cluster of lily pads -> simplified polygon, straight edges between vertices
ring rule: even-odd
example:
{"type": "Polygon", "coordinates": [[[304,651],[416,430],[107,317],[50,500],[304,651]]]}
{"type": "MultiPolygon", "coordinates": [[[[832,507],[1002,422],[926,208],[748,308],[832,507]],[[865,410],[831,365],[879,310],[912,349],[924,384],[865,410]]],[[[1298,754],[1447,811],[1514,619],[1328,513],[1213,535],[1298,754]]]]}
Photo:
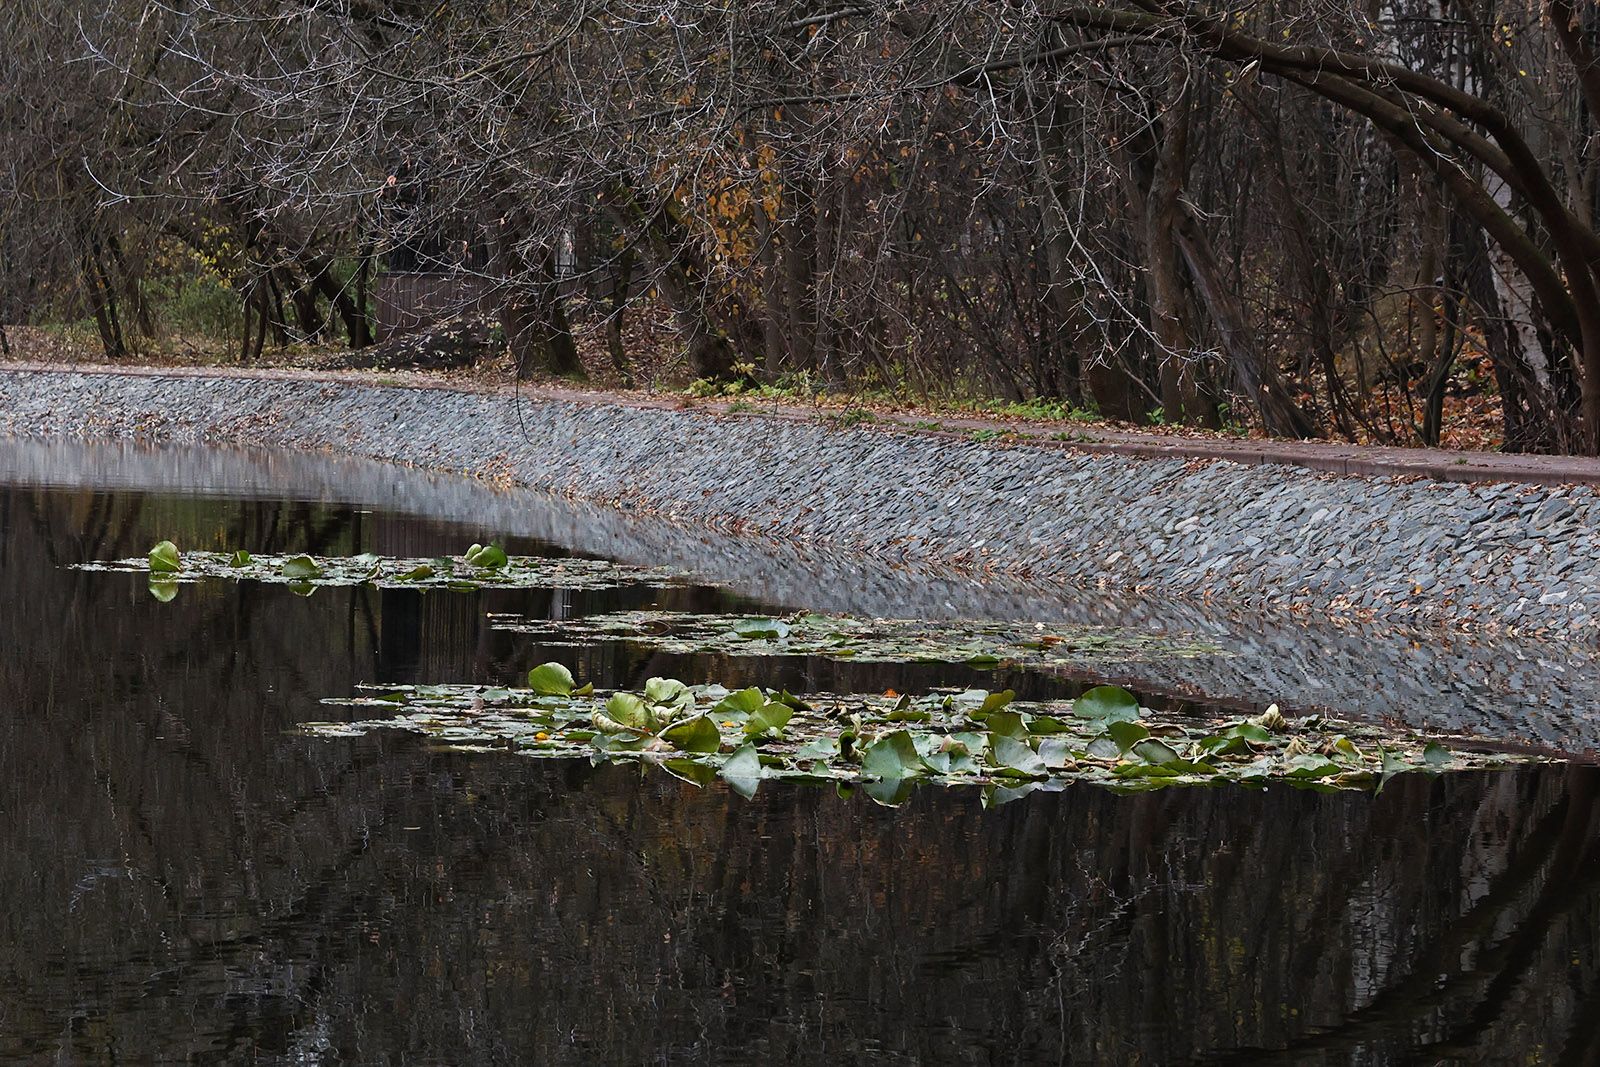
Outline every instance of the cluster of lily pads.
{"type": "Polygon", "coordinates": [[[319,587],[369,585],[384,588],[442,588],[467,591],[483,588],[546,588],[576,590],[608,589],[627,585],[668,586],[680,576],[666,569],[636,567],[605,560],[561,557],[509,556],[500,546],[473,544],[463,555],[427,558],[386,557],[371,553],[341,557],[303,554],[253,554],[249,552],[180,551],[170,539],[156,544],[145,557],[76,564],[77,569],[95,571],[148,572],[153,596],[170,601],[178,584],[212,578],[245,579],[286,585],[304,596],[319,587]]]}
{"type": "Polygon", "coordinates": [[[560,619],[534,619],[512,614],[490,614],[492,627],[527,634],[551,645],[586,645],[598,640],[628,640],[672,653],[716,653],[743,656],[813,656],[869,662],[954,662],[985,669],[1001,666],[1048,667],[1108,659],[1127,661],[1156,654],[1164,658],[1222,655],[1220,647],[1195,641],[1106,627],[984,622],[950,622],[896,619],[874,619],[830,614],[800,613],[781,618],[751,615],[682,613],[662,610],[633,610],[560,619]]]}
{"type": "Polygon", "coordinates": [[[349,737],[380,729],[412,730],[445,745],[469,750],[510,749],[530,756],[644,763],[701,786],[719,778],[747,797],[767,778],[859,787],[881,803],[900,803],[918,783],[982,787],[986,805],[1081,781],[1129,793],[1173,786],[1286,784],[1319,790],[1377,789],[1393,774],[1491,768],[1530,758],[1452,749],[1418,735],[1324,718],[1289,720],[1274,707],[1257,716],[1226,720],[1179,719],[1142,708],[1130,692],[1110,685],[1092,689],[1073,701],[1021,702],[1012,691],[940,690],[916,697],[894,694],[796,696],[782,690],[687,684],[670,678],[651,678],[641,690],[604,692],[578,685],[565,666],[549,662],[531,671],[526,689],[461,685],[366,687],[360,695],[324,703],[386,713],[372,719],[304,724],[303,731],[319,737],[349,737]]]}

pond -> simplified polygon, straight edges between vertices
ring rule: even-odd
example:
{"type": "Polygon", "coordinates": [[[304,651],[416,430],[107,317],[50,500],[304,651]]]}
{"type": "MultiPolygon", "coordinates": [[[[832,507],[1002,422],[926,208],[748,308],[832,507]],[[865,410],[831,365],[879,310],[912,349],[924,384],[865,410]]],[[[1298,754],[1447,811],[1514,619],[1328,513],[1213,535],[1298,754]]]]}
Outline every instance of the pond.
{"type": "MultiPolygon", "coordinates": [[[[1381,790],[1190,788],[1127,795],[1075,783],[988,808],[971,789],[919,788],[895,808],[857,792],[771,781],[747,799],[718,779],[700,787],[634,765],[463,751],[396,729],[328,739],[299,730],[364,685],[521,684],[535,665],[556,659],[601,688],[639,688],[649,676],[780,686],[801,693],[1010,686],[1025,700],[1067,699],[1100,679],[1095,668],[982,670],[970,664],[858,662],[816,655],[766,659],[496,624],[507,617],[550,623],[658,609],[689,613],[891,612],[893,584],[790,581],[727,548],[728,574],[709,568],[717,541],[683,552],[555,504],[521,521],[424,479],[304,459],[258,468],[239,458],[0,445],[0,995],[0,1059],[105,1062],[1036,1062],[1181,1063],[1596,1062],[1600,1037],[1600,771],[1582,761],[1395,777],[1381,790]],[[283,585],[221,579],[182,585],[168,601],[151,595],[145,575],[75,570],[70,564],[141,556],[161,538],[201,549],[428,558],[496,539],[513,555],[615,557],[635,567],[696,565],[708,581],[573,589],[328,586],[301,597],[283,585]]],[[[1591,730],[1573,696],[1594,683],[1580,649],[1534,656],[1452,649],[1442,640],[1378,709],[1421,728],[1535,722],[1506,737],[1582,750],[1591,730]],[[1507,697],[1505,660],[1521,657],[1519,690],[1507,697]]],[[[1224,668],[1208,656],[1104,664],[1102,673],[1176,715],[1309,704],[1239,640],[1224,668]]],[[[986,613],[982,584],[931,589],[904,575],[907,616],[943,601],[956,616],[1024,617],[1002,589],[986,613]]],[[[1291,670],[1328,707],[1352,716],[1361,635],[1345,635],[1351,677],[1291,670]]],[[[1401,656],[1371,636],[1372,663],[1401,656]]]]}

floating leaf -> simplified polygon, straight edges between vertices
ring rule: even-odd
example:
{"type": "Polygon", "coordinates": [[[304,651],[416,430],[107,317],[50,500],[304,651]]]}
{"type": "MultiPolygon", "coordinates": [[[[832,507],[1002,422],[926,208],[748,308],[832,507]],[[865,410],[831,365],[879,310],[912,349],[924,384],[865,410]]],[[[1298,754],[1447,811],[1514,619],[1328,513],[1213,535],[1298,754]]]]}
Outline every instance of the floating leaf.
{"type": "Polygon", "coordinates": [[[1395,752],[1380,748],[1381,762],[1381,772],[1386,776],[1408,772],[1416,769],[1413,765],[1402,758],[1395,752]]]}
{"type": "Polygon", "coordinates": [[[712,713],[741,722],[768,702],[766,696],[760,688],[750,687],[730,694],[719,701],[713,708],[712,713]]]}
{"type": "Polygon", "coordinates": [[[1320,778],[1341,774],[1346,768],[1318,754],[1306,754],[1293,757],[1285,762],[1282,773],[1289,778],[1320,778]]]}
{"type": "Polygon", "coordinates": [[[754,745],[747,743],[727,759],[717,773],[736,791],[747,798],[753,796],[763,775],[763,769],[754,745]]]}
{"type": "Polygon", "coordinates": [[[795,760],[802,762],[817,760],[830,760],[837,757],[841,754],[841,745],[838,737],[830,736],[822,736],[809,741],[795,751],[795,760]]]}
{"type": "Polygon", "coordinates": [[[162,543],[146,558],[75,564],[74,568],[93,571],[131,571],[172,574],[185,580],[211,577],[269,582],[310,581],[317,585],[445,588],[470,590],[482,587],[518,588],[602,589],[634,584],[661,586],[675,580],[672,572],[598,560],[563,557],[508,557],[504,564],[498,563],[503,552],[494,546],[491,553],[480,546],[479,560],[496,566],[467,565],[462,575],[457,577],[457,562],[445,557],[430,559],[387,559],[369,552],[347,557],[329,556],[252,554],[242,550],[230,553],[207,552],[165,553],[162,543]]]}
{"type": "Polygon", "coordinates": [[[992,785],[985,788],[980,796],[984,809],[992,809],[1023,798],[1041,787],[1038,782],[1029,782],[1015,786],[992,785]]]}
{"type": "Polygon", "coordinates": [[[748,737],[755,738],[770,734],[780,733],[793,717],[795,711],[787,705],[775,702],[769,702],[750,715],[744,725],[744,732],[748,737]]]}
{"type": "Polygon", "coordinates": [[[528,686],[532,691],[541,695],[554,696],[570,696],[575,686],[575,680],[570,670],[564,665],[554,662],[547,662],[531,670],[528,677],[528,686]]]}
{"type": "Polygon", "coordinates": [[[1149,763],[1161,765],[1169,764],[1178,760],[1178,753],[1172,748],[1158,738],[1151,737],[1134,744],[1129,750],[1135,755],[1149,763]]]}
{"type": "MultiPolygon", "coordinates": [[[[1128,793],[1175,786],[1230,783],[1255,789],[1273,781],[1319,791],[1378,788],[1395,773],[1493,768],[1538,759],[1457,750],[1392,728],[1309,718],[1278,734],[1257,723],[1198,723],[1191,717],[1165,721],[1154,711],[1140,710],[1140,719],[1078,717],[1067,702],[1012,702],[986,716],[998,731],[951,730],[984,704],[985,693],[813,695],[804,700],[755,687],[731,693],[724,687],[654,679],[645,692],[594,693],[586,686],[567,695],[501,687],[435,685],[362,688],[362,695],[336,703],[383,709],[377,721],[305,727],[314,735],[347,737],[374,728],[404,728],[475,752],[496,746],[540,758],[587,757],[594,761],[636,760],[660,765],[668,756],[714,769],[747,796],[768,776],[799,782],[876,782],[869,795],[881,802],[898,802],[900,784],[915,780],[990,787],[1017,782],[1092,783],[1128,793]],[[746,730],[760,739],[724,758],[718,721],[729,715],[743,715],[746,730]],[[1024,728],[1054,717],[1062,730],[1040,736],[1024,728]],[[910,712],[927,712],[927,719],[905,717],[910,712]]],[[[706,778],[710,772],[679,765],[680,776],[706,778]]]]}
{"type": "Polygon", "coordinates": [[[662,739],[683,751],[702,753],[717,752],[721,744],[721,736],[716,724],[706,715],[702,714],[681,721],[667,727],[661,734],[662,739]]]}
{"type": "Polygon", "coordinates": [[[654,734],[658,722],[643,698],[631,693],[620,692],[612,695],[606,702],[603,716],[596,713],[594,720],[597,727],[608,733],[627,731],[645,734],[654,734]]]}
{"type": "Polygon", "coordinates": [[[595,753],[601,756],[630,755],[644,752],[654,739],[647,734],[642,734],[625,731],[608,731],[596,735],[590,740],[595,753]]]}
{"type": "Polygon", "coordinates": [[[922,723],[931,721],[933,714],[930,709],[922,707],[914,707],[908,698],[903,698],[886,716],[887,721],[894,722],[905,722],[922,723]]]}
{"type": "Polygon", "coordinates": [[[1114,719],[1106,723],[1105,733],[1114,742],[1122,754],[1126,754],[1137,744],[1150,736],[1149,730],[1141,723],[1123,719],[1114,719]]]}
{"type": "Polygon", "coordinates": [[[694,697],[686,684],[677,679],[654,677],[647,680],[644,692],[645,698],[653,704],[674,708],[685,708],[693,705],[694,697]]]}
{"type": "Polygon", "coordinates": [[[1008,736],[1014,738],[1027,738],[1029,731],[1023,717],[1020,713],[1011,711],[993,713],[983,720],[985,725],[992,734],[1008,736]]]}
{"type": "Polygon", "coordinates": [[[1133,720],[1138,718],[1140,709],[1136,698],[1128,691],[1116,686],[1099,686],[1089,690],[1076,699],[1073,705],[1074,714],[1084,718],[1103,721],[1133,720]]]}
{"type": "Polygon", "coordinates": [[[777,640],[786,637],[790,631],[790,625],[778,619],[766,618],[741,618],[734,622],[730,631],[738,637],[747,640],[777,640]]]}
{"type": "Polygon", "coordinates": [[[717,774],[717,768],[710,764],[686,758],[676,758],[661,761],[660,766],[669,773],[682,780],[701,787],[708,785],[714,780],[717,774]]]}
{"type": "Polygon", "coordinates": [[[1121,757],[1123,750],[1111,737],[1101,736],[1090,741],[1086,750],[1086,756],[1091,759],[1104,760],[1113,760],[1121,757]]]}
{"type": "Polygon", "coordinates": [[[986,694],[978,710],[977,715],[982,716],[989,715],[1000,710],[1013,702],[1016,697],[1015,690],[1007,689],[1002,691],[986,694]]]}
{"type": "Polygon", "coordinates": [[[182,566],[179,552],[175,544],[169,540],[164,540],[156,544],[150,551],[148,555],[148,570],[153,573],[176,573],[180,571],[182,566]]]}
{"type": "Polygon", "coordinates": [[[1048,769],[1044,761],[1028,744],[1011,737],[997,734],[990,737],[990,756],[998,771],[1003,774],[1027,777],[1043,777],[1048,769]]]}
{"type": "Polygon", "coordinates": [[[302,581],[315,578],[321,575],[321,567],[313,558],[307,555],[299,555],[288,558],[280,565],[280,573],[287,579],[302,581]]]}
{"type": "Polygon", "coordinates": [[[1359,762],[1362,758],[1361,752],[1349,738],[1341,736],[1335,739],[1328,747],[1330,754],[1335,755],[1347,760],[1359,762]]]}
{"type": "Polygon", "coordinates": [[[649,609],[562,619],[536,619],[510,615],[492,615],[494,627],[529,634],[548,642],[583,643],[598,640],[629,640],[676,653],[724,653],[732,655],[808,655],[876,662],[949,662],[989,668],[1006,662],[1035,668],[1100,662],[1224,654],[1216,645],[1129,629],[1117,630],[1091,626],[1062,627],[1042,638],[1034,627],[1021,623],[878,619],[802,613],[785,619],[731,614],[695,614],[649,609]]]}
{"type": "Polygon", "coordinates": [[[509,561],[506,552],[499,546],[494,544],[486,545],[473,544],[468,550],[464,557],[468,563],[478,568],[488,570],[496,570],[506,567],[509,561]]]}
{"type": "Polygon", "coordinates": [[[1076,761],[1073,756],[1072,749],[1067,741],[1056,738],[1047,738],[1040,742],[1037,750],[1039,757],[1049,769],[1064,769],[1075,765],[1076,761]]]}
{"type": "Polygon", "coordinates": [[[1050,735],[1071,732],[1075,727],[1061,719],[1051,716],[1037,716],[1030,719],[1027,723],[1028,733],[1035,735],[1050,735]]]}
{"type": "Polygon", "coordinates": [[[863,750],[862,773],[872,778],[893,780],[923,774],[927,769],[910,734],[902,729],[880,737],[863,750]]]}
{"type": "Polygon", "coordinates": [[[1249,753],[1256,747],[1270,744],[1272,740],[1272,733],[1258,724],[1246,722],[1234,725],[1216,733],[1202,738],[1198,743],[1202,751],[1216,755],[1229,755],[1237,753],[1249,753]]]}
{"type": "Polygon", "coordinates": [[[980,774],[983,768],[967,743],[956,740],[952,737],[929,737],[926,747],[919,738],[918,749],[925,764],[937,774],[948,775],[980,774]]]}
{"type": "Polygon", "coordinates": [[[868,781],[862,784],[861,791],[875,803],[887,807],[897,807],[903,805],[913,794],[917,779],[906,777],[895,779],[883,779],[868,781]]]}

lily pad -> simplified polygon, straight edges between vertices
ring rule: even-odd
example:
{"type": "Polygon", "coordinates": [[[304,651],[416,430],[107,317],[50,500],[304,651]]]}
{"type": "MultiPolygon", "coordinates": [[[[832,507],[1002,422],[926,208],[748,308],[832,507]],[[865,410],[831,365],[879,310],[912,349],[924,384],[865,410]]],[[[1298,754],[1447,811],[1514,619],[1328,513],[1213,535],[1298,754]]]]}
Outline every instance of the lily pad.
{"type": "Polygon", "coordinates": [[[170,574],[182,570],[182,562],[176,545],[171,540],[164,540],[155,545],[150,551],[147,558],[147,568],[153,574],[170,574]]]}
{"type": "Polygon", "coordinates": [[[528,682],[529,688],[534,692],[542,695],[561,696],[570,696],[575,686],[575,681],[569,669],[560,663],[551,662],[540,665],[529,672],[528,682]]]}
{"type": "Polygon", "coordinates": [[[905,730],[898,730],[881,737],[866,747],[863,753],[861,772],[868,778],[895,780],[924,774],[928,769],[920,756],[910,733],[905,730]]]}
{"type": "Polygon", "coordinates": [[[721,746],[721,735],[714,722],[707,715],[701,714],[674,724],[662,731],[661,738],[682,751],[698,753],[715,753],[721,746]]]}
{"type": "Polygon", "coordinates": [[[502,548],[495,544],[486,545],[472,544],[464,555],[465,561],[477,568],[489,570],[496,570],[506,567],[509,561],[508,556],[502,548]]]}
{"type": "Polygon", "coordinates": [[[307,581],[321,576],[322,568],[314,559],[306,555],[297,555],[284,560],[278,571],[284,577],[293,581],[307,581]]]}
{"type": "MultiPolygon", "coordinates": [[[[1203,642],[1138,631],[1075,625],[875,619],[839,615],[799,614],[783,619],[750,615],[681,613],[661,610],[636,610],[563,619],[534,619],[518,615],[494,614],[489,617],[494,628],[527,634],[546,644],[587,645],[600,640],[631,641],[675,654],[788,655],[871,662],[949,662],[987,669],[1004,666],[1050,667],[1145,659],[1221,655],[1222,649],[1203,642]]],[[[1090,698],[1088,707],[1099,707],[1098,698],[1090,698]]]]}
{"type": "Polygon", "coordinates": [[[1127,691],[1115,686],[1098,686],[1087,691],[1074,701],[1072,709],[1074,714],[1087,719],[1103,721],[1130,720],[1138,718],[1140,709],[1136,699],[1127,691]]]}
{"type": "Polygon", "coordinates": [[[682,579],[680,574],[665,569],[636,567],[610,561],[578,558],[508,556],[497,546],[474,545],[467,556],[430,558],[381,557],[370,553],[347,557],[304,554],[255,554],[242,550],[230,552],[191,551],[179,554],[172,542],[164,541],[153,548],[147,557],[74,564],[75,569],[104,572],[147,572],[180,581],[215,579],[253,580],[277,584],[305,582],[317,587],[367,585],[383,588],[404,588],[468,590],[480,588],[542,588],[581,590],[604,589],[635,585],[661,588],[682,579]]]}
{"type": "Polygon", "coordinates": [[[747,798],[753,796],[763,775],[763,767],[753,745],[747,744],[726,759],[717,771],[718,776],[728,782],[730,787],[747,798]]]}
{"type": "Polygon", "coordinates": [[[1170,716],[1140,707],[1130,693],[1099,693],[1096,700],[1109,714],[1086,717],[1070,702],[993,701],[982,691],[935,690],[915,697],[859,694],[814,694],[801,701],[782,691],[755,686],[732,692],[717,684],[691,685],[669,678],[651,678],[642,690],[603,693],[577,686],[550,664],[534,669],[527,689],[457,685],[372,687],[325,703],[380,715],[368,721],[307,724],[303,730],[314,736],[347,737],[375,729],[407,729],[453,747],[504,747],[533,757],[647,762],[698,784],[718,775],[736,791],[749,796],[763,780],[858,783],[879,803],[903,796],[897,782],[984,787],[987,804],[1018,798],[999,790],[1086,783],[1131,793],[1175,786],[1227,785],[1258,787],[1271,782],[1322,790],[1375,789],[1394,774],[1485,770],[1539,759],[1472,750],[1376,724],[1281,717],[1271,730],[1249,720],[1210,720],[1170,716]],[[976,711],[988,705],[984,730],[972,730],[976,711]],[[1046,721],[1053,725],[1043,733],[1030,728],[1046,721]]]}

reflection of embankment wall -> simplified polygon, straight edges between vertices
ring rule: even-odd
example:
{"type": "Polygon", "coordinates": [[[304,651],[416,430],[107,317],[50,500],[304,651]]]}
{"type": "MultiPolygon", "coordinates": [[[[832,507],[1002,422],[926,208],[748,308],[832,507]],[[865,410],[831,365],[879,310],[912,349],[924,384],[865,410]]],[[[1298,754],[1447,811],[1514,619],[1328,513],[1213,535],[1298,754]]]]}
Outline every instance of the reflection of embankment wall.
{"type": "Polygon", "coordinates": [[[1428,729],[1471,732],[1573,748],[1600,748],[1600,724],[1586,710],[1600,705],[1600,662],[1586,644],[1520,635],[1468,635],[1302,617],[1271,609],[1228,610],[1181,600],[990,576],[981,579],[908,567],[811,546],[739,538],[525,491],[497,489],[480,481],[408,471],[387,464],[299,453],[12,440],[0,442],[0,481],[252,497],[338,501],[467,524],[487,536],[529,536],[629,562],[675,566],[714,578],[755,599],[800,607],[883,616],[976,617],[1075,621],[1201,635],[1230,650],[1228,656],[1111,665],[1105,674],[1144,692],[1396,716],[1428,729]]]}

